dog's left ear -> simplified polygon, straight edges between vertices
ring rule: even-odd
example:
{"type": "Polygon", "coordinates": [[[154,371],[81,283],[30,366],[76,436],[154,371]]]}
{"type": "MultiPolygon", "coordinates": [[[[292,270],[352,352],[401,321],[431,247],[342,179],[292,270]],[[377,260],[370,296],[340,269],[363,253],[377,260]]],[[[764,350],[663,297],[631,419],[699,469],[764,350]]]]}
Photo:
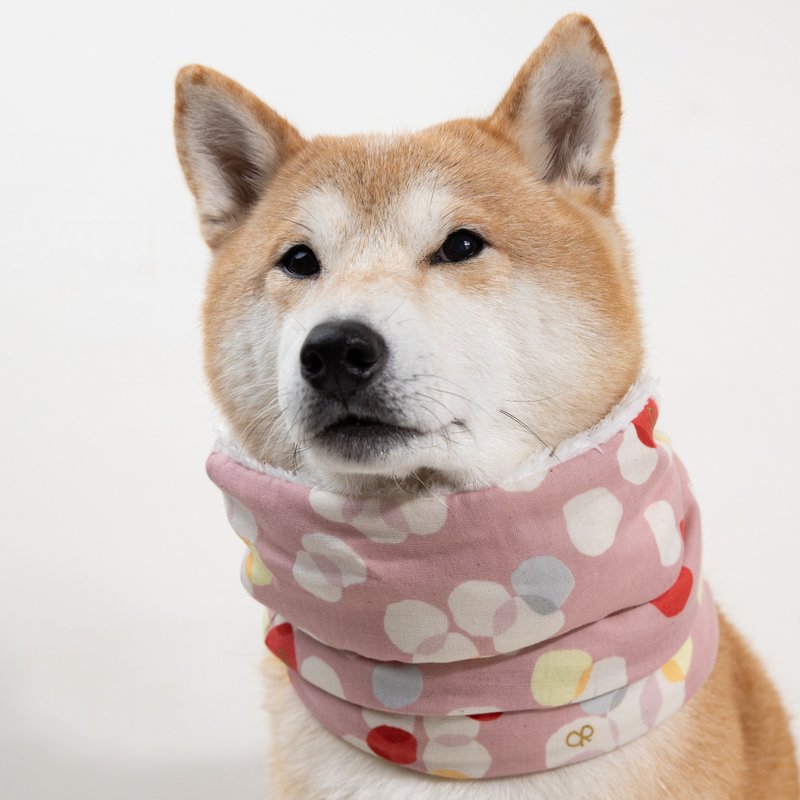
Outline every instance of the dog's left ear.
{"type": "Polygon", "coordinates": [[[559,21],[521,69],[490,119],[490,123],[502,130],[519,148],[526,162],[538,178],[547,182],[561,184],[580,191],[590,203],[607,212],[613,204],[614,186],[612,150],[618,134],[621,111],[619,87],[614,69],[604,45],[593,23],[585,16],[569,15],[559,21]]]}

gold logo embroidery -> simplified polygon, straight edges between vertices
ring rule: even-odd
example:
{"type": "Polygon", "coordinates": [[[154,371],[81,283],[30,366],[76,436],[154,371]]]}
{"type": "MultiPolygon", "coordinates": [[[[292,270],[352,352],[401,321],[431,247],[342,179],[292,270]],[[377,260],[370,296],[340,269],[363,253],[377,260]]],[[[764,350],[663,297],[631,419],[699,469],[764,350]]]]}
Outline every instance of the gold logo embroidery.
{"type": "Polygon", "coordinates": [[[590,725],[585,725],[579,730],[574,730],[569,733],[566,738],[566,744],[570,747],[583,747],[586,742],[590,742],[594,733],[594,728],[590,725]]]}

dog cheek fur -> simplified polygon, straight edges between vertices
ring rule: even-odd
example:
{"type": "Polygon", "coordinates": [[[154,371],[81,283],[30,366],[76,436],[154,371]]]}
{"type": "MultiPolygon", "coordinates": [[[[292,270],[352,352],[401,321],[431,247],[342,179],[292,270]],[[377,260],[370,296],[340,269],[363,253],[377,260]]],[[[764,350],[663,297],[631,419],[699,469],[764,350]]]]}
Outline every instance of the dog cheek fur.
{"type": "MultiPolygon", "coordinates": [[[[252,296],[241,299],[222,323],[207,331],[206,342],[206,369],[213,396],[227,423],[243,447],[252,447],[253,457],[274,457],[277,462],[288,447],[287,433],[279,404],[277,372],[279,314],[263,297],[252,296]]],[[[285,467],[280,462],[274,466],[285,467]]]]}

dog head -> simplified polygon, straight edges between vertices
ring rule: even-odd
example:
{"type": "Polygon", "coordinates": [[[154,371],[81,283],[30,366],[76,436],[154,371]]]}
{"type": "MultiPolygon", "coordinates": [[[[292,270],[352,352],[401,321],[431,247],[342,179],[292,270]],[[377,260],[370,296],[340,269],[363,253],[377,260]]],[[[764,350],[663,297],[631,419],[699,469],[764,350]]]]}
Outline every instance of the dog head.
{"type": "Polygon", "coordinates": [[[415,483],[465,489],[495,483],[533,451],[549,447],[599,420],[624,393],[641,368],[643,347],[624,239],[613,216],[614,174],[611,153],[619,128],[620,102],[617,79],[603,44],[589,19],[572,15],[561,20],[525,64],[490,118],[453,121],[406,135],[303,138],[287,121],[230,79],[200,66],[185,67],[178,76],[175,126],[180,160],[199,207],[202,231],[214,254],[204,313],[206,367],[213,395],[245,451],[254,459],[307,473],[326,487],[349,491],[415,483]]]}

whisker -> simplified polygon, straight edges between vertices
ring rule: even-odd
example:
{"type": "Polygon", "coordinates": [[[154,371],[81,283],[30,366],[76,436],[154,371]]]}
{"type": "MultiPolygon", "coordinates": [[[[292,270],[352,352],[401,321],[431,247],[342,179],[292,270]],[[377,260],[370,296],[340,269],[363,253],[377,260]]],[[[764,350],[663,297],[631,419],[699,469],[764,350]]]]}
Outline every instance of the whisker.
{"type": "MultiPolygon", "coordinates": [[[[258,415],[256,417],[248,426],[245,430],[242,442],[241,442],[239,454],[241,456],[245,449],[245,445],[257,426],[262,422],[272,413],[274,407],[271,403],[265,410],[258,415]]],[[[275,419],[277,419],[283,413],[280,409],[275,419]]]]}
{"type": "Polygon", "coordinates": [[[564,391],[545,397],[536,399],[528,400],[518,400],[506,399],[501,402],[508,403],[538,403],[557,398],[565,393],[564,391]]]}
{"type": "Polygon", "coordinates": [[[403,305],[406,302],[407,298],[403,298],[400,302],[394,309],[391,313],[382,320],[384,323],[390,319],[403,305]]]}
{"type": "Polygon", "coordinates": [[[551,456],[555,456],[555,452],[554,448],[542,439],[532,428],[517,417],[504,409],[498,409],[498,411],[518,424],[536,438],[543,446],[549,450],[551,456]]]}
{"type": "Polygon", "coordinates": [[[295,314],[291,314],[289,315],[298,326],[299,327],[305,332],[307,332],[307,331],[306,327],[302,324],[295,314]]]}

